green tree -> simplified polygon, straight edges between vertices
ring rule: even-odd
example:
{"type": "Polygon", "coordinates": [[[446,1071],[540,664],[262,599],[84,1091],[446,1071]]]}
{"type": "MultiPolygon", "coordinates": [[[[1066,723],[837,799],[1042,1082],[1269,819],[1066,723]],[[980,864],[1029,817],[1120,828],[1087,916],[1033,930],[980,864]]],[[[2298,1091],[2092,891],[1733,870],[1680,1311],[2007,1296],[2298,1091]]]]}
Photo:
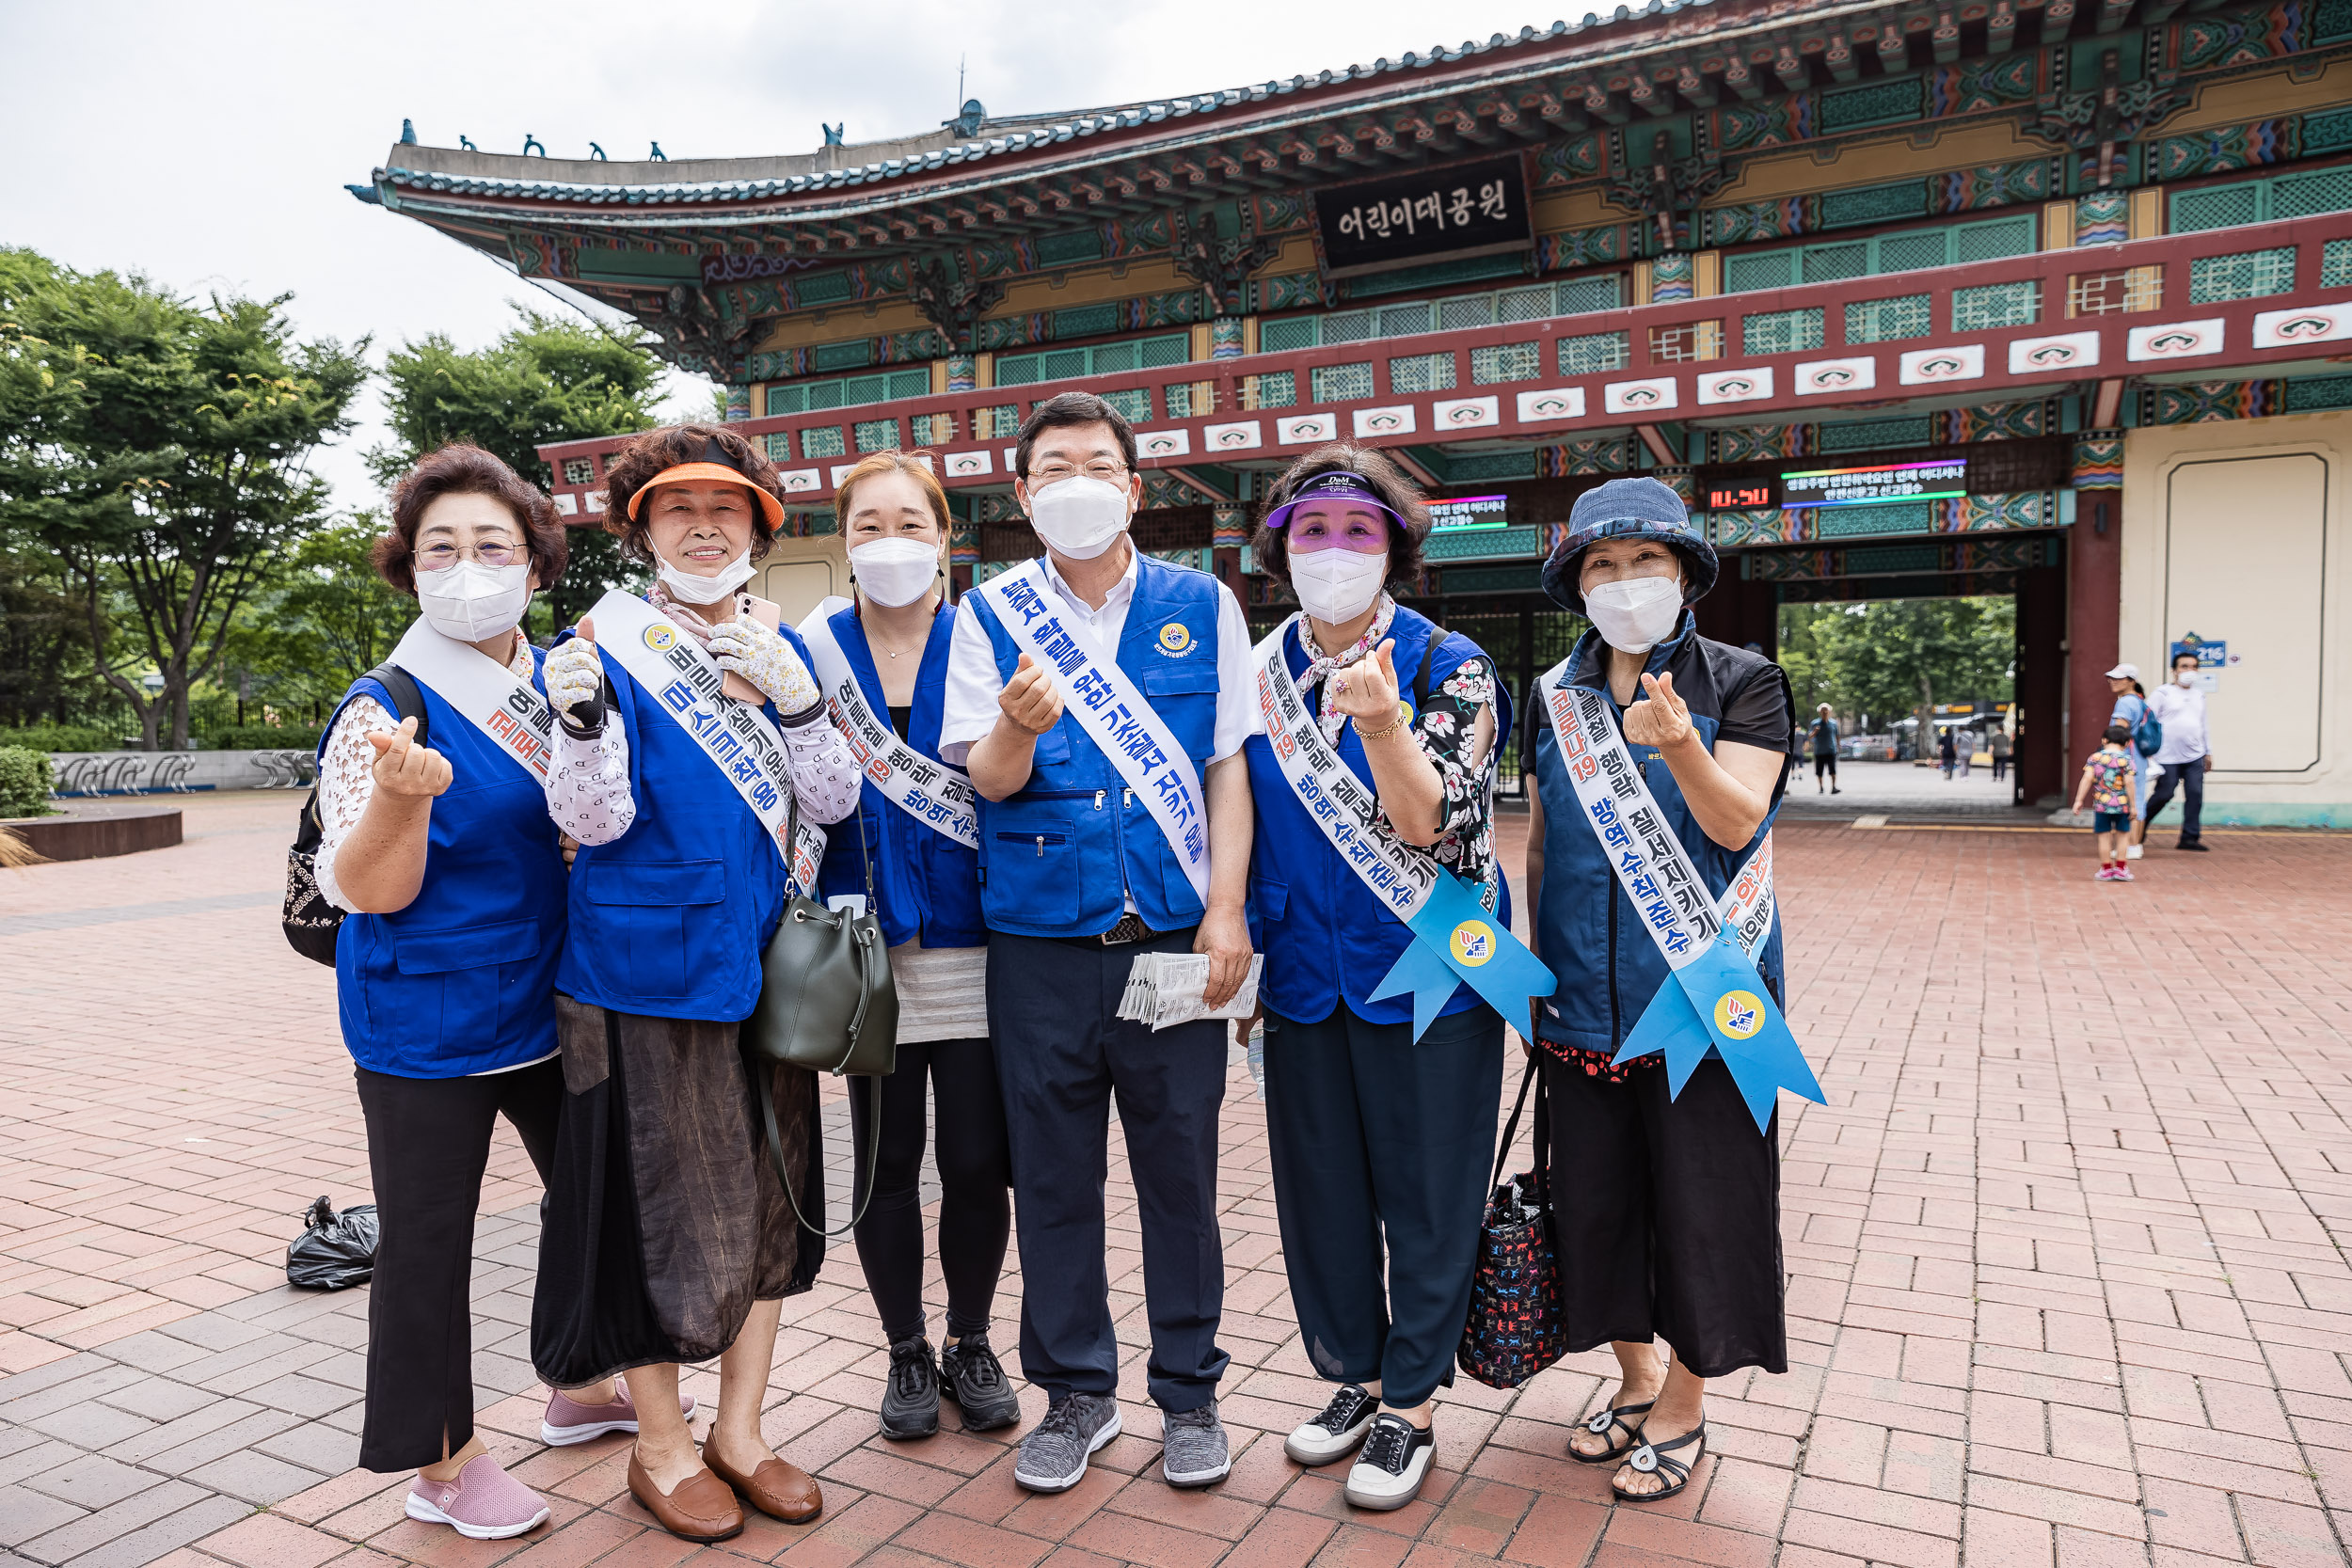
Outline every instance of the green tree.
{"type": "Polygon", "coordinates": [[[166,736],[175,750],[187,739],[190,689],[215,671],[236,615],[324,512],[326,487],[307,467],[318,445],[349,428],[348,405],[365,377],[364,342],[348,349],[331,340],[298,341],[282,309],[289,295],[266,300],[216,295],[200,308],[136,276],[79,275],[17,251],[0,272],[0,530],[21,548],[34,542],[56,562],[89,630],[89,657],[98,676],[131,705],[151,750],[166,736]],[[162,680],[151,698],[135,672],[149,664],[162,680]]]}
{"type": "Polygon", "coordinates": [[[1785,664],[1790,665],[1801,709],[1826,700],[1840,711],[1887,717],[1910,711],[1924,722],[1935,704],[1984,698],[1999,701],[2011,696],[2014,653],[2014,605],[2008,597],[1912,599],[1784,607],[1781,623],[1785,664]]]}
{"type": "MultiPolygon", "coordinates": [[[[651,404],[662,372],[660,364],[634,335],[522,309],[519,322],[489,348],[462,352],[439,333],[405,345],[387,357],[388,414],[395,442],[369,452],[370,467],[388,490],[421,455],[455,441],[477,444],[543,488],[551,478],[536,449],[548,443],[636,432],[659,422],[651,404]]],[[[563,581],[543,597],[555,626],[569,624],[629,572],[611,536],[592,524],[570,530],[571,562],[563,581]]]]}
{"type": "Polygon", "coordinates": [[[312,532],[301,541],[276,584],[257,600],[233,632],[224,663],[231,673],[249,672],[269,701],[306,712],[332,705],[357,678],[387,658],[416,614],[415,603],[382,581],[373,567],[372,550],[386,529],[378,515],[363,512],[312,532]]]}

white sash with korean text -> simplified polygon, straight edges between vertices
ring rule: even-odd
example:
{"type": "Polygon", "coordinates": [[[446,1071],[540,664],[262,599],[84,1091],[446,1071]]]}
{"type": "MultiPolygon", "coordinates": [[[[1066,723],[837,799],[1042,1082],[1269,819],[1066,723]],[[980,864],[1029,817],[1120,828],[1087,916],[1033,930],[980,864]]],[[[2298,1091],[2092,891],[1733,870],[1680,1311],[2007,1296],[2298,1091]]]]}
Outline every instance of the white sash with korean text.
{"type": "Polygon", "coordinates": [[[784,861],[793,891],[812,892],[826,841],[821,828],[803,820],[787,850],[793,796],[788,759],[779,735],[757,708],[722,697],[723,673],[699,642],[663,617],[646,601],[619,590],[610,591],[592,610],[599,652],[618,663],[689,736],[766,828],[784,861]]]}
{"type": "Polygon", "coordinates": [[[1366,886],[1399,921],[1409,922],[1436,886],[1437,868],[1428,856],[1404,844],[1377,816],[1377,794],[1350,769],[1327,739],[1288,669],[1283,642],[1295,613],[1254,648],[1258,697],[1267,739],[1279,770],[1316,827],[1366,886]]]}
{"type": "Polygon", "coordinates": [[[544,784],[551,758],[550,738],[555,719],[552,707],[537,689],[471,645],[449,638],[420,619],[406,630],[389,661],[432,690],[535,779],[544,784]]]}
{"type": "Polygon", "coordinates": [[[1096,646],[1091,631],[1058,610],[1040,558],[978,588],[1013,641],[1055,684],[1066,707],[1156,821],[1200,900],[1206,904],[1209,885],[1209,847],[1200,779],[1194,765],[1129,675],[1096,646]]]}
{"type": "Polygon", "coordinates": [[[860,764],[865,777],[889,800],[913,818],[968,847],[978,847],[978,832],[973,788],[965,773],[920,754],[870,709],[854,672],[829,625],[831,617],[852,602],[838,596],[826,598],[797,628],[809,650],[830,714],[860,764]]]}
{"type": "Polygon", "coordinates": [[[1708,895],[1704,879],[1664,816],[1619,733],[1610,701],[1600,692],[1565,682],[1565,660],[1541,677],[1540,685],[1562,760],[1586,822],[1599,839],[1607,861],[1669,966],[1678,970],[1702,956],[1722,928],[1729,927],[1742,953],[1752,958],[1773,926],[1772,847],[1770,833],[1742,865],[1720,899],[1708,895]]]}

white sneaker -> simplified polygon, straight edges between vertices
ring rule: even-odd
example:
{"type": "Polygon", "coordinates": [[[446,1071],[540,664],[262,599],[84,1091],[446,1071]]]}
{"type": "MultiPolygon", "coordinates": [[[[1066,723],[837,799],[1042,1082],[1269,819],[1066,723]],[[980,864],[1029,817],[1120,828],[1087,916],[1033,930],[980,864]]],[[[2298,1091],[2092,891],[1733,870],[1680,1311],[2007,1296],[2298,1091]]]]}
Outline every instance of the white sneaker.
{"type": "Polygon", "coordinates": [[[1384,1412],[1375,1417],[1358,1460],[1351,1468],[1344,1491],[1345,1499],[1352,1505],[1371,1511],[1392,1511],[1415,1499],[1435,1456],[1434,1428],[1417,1429],[1399,1416],[1384,1412]]]}
{"type": "Polygon", "coordinates": [[[1321,1414],[1296,1428],[1285,1441],[1285,1454],[1303,1466],[1315,1467],[1334,1462],[1357,1449],[1377,1413],[1378,1401],[1359,1385],[1347,1384],[1338,1389],[1321,1414]]]}
{"type": "Polygon", "coordinates": [[[2130,844],[2125,850],[2125,859],[2130,860],[2138,860],[2143,858],[2144,852],[2144,845],[2138,844],[2130,844]]]}

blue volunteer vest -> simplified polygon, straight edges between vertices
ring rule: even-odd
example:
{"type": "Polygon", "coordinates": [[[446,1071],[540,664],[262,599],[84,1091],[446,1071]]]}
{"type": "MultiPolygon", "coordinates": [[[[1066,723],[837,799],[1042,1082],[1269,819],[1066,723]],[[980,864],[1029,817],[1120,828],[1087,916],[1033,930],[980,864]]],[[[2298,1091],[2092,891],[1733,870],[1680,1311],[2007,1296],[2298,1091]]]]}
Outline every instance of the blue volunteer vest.
{"type": "MultiPolygon", "coordinates": [[[[553,988],[565,931],[564,870],[543,784],[420,680],[430,746],[451,762],[453,782],[431,805],[424,873],[417,897],[405,909],[389,914],[348,913],[340,926],[336,950],[339,1016],[345,1045],[358,1065],[372,1071],[411,1078],[454,1078],[527,1064],[555,1051],[553,988]]],[[[364,677],[350,688],[336,711],[362,694],[396,713],[390,693],[364,677]]]]}
{"type": "MultiPolygon", "coordinates": [[[[872,857],[875,909],[888,942],[894,946],[919,938],[927,949],[983,945],[987,938],[980,912],[977,854],[959,842],[916,820],[868,782],[863,785],[856,816],[828,828],[828,848],[820,867],[819,885],[824,897],[867,891],[861,832],[872,857]]],[[[916,675],[906,739],[911,749],[937,762],[947,668],[956,615],[954,606],[943,606],[934,618],[916,675]]],[[[873,715],[886,723],[888,716],[882,681],[854,607],[837,611],[828,623],[873,715]]]]}
{"type": "MultiPolygon", "coordinates": [[[[1548,724],[1537,733],[1534,768],[1545,814],[1544,871],[1536,917],[1540,954],[1561,981],[1555,995],[1539,1003],[1538,1033],[1545,1038],[1613,1054],[1671,973],[1603,854],[1602,845],[1585,818],[1560,757],[1556,732],[1548,724]]],[[[1700,637],[1688,610],[1675,639],[1652,648],[1645,668],[1651,674],[1668,671],[1705,746],[1714,750],[1724,699],[1766,662],[1762,656],[1700,637]]],[[[1772,807],[1751,843],[1735,852],[1714,843],[1693,818],[1671,770],[1655,749],[1627,744],[1666,821],[1685,847],[1711,895],[1719,898],[1773,822],[1788,772],[1774,787],[1772,807]]],[[[1779,923],[1755,956],[1759,971],[1785,1009],[1787,1003],[1779,923]]],[[[1599,638],[1588,630],[1572,652],[1569,668],[1573,684],[1600,687],[1599,638]]]]}
{"type": "MultiPolygon", "coordinates": [[[[613,660],[604,664],[615,696],[612,709],[628,737],[635,817],[629,831],[609,845],[581,847],[572,866],[569,939],[555,983],[576,1000],[625,1013],[724,1022],[746,1019],[756,1006],[761,985],[761,957],[788,903],[784,863],[774,839],[710,758],[660,702],[613,660]]],[[[807,650],[792,627],[779,633],[805,662],[807,650]]]]}
{"type": "MultiPolygon", "coordinates": [[[[1381,1024],[1410,1023],[1414,1013],[1410,995],[1368,1001],[1412,939],[1409,931],[1334,849],[1286,782],[1266,736],[1254,735],[1245,743],[1255,805],[1255,837],[1250,881],[1252,909],[1262,927],[1264,959],[1261,993],[1270,1010],[1295,1022],[1316,1022],[1327,1018],[1342,1000],[1359,1018],[1381,1024]]],[[[1409,705],[1424,657],[1431,660],[1427,686],[1434,691],[1462,662],[1484,654],[1469,638],[1451,633],[1431,651],[1435,623],[1400,605],[1390,631],[1401,695],[1409,705]]],[[[1343,726],[1337,750],[1343,762],[1368,787],[1375,781],[1360,740],[1353,724],[1343,726]]],[[[1512,714],[1508,694],[1497,682],[1495,752],[1500,753],[1510,733],[1512,714]]],[[[1294,680],[1309,664],[1295,624],[1284,637],[1284,654],[1294,680]]],[[[1451,1015],[1484,1004],[1475,991],[1462,984],[1441,1011],[1451,1015]]],[[[1328,682],[1304,694],[1318,713],[1328,682]]],[[[1501,893],[1499,913],[1507,926],[1510,913],[1507,882],[1501,893]]]]}
{"type": "MultiPolygon", "coordinates": [[[[1123,779],[1067,711],[1035,745],[1032,775],[1021,791],[1000,803],[979,799],[981,906],[988,928],[1036,937],[1099,935],[1118,923],[1129,895],[1144,922],[1155,930],[1177,930],[1199,924],[1205,908],[1144,803],[1128,798],[1123,779]]],[[[1116,661],[1143,692],[1174,741],[1203,773],[1212,755],[1218,689],[1218,584],[1214,576],[1138,555],[1136,579],[1116,661]]],[[[988,594],[974,593],[962,601],[991,640],[1001,679],[1010,680],[1021,650],[997,618],[988,594]]]]}

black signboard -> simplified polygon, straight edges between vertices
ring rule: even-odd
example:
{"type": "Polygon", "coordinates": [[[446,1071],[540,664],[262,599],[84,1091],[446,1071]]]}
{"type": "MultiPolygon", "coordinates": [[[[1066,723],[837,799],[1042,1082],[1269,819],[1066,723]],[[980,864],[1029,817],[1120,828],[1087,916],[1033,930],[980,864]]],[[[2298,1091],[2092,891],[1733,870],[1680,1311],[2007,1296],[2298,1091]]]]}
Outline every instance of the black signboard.
{"type": "Polygon", "coordinates": [[[1532,245],[1533,231],[1522,161],[1515,154],[1315,190],[1314,198],[1327,276],[1344,277],[1442,260],[1497,254],[1532,245]]]}

